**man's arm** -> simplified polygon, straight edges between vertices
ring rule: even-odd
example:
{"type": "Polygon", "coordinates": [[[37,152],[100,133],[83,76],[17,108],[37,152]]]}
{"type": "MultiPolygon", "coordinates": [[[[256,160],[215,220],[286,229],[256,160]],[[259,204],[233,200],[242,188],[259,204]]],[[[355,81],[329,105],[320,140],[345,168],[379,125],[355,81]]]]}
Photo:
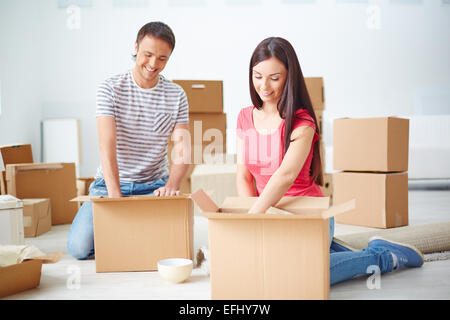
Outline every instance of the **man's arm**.
{"type": "Polygon", "coordinates": [[[174,142],[174,146],[172,150],[172,154],[168,154],[169,161],[172,162],[169,178],[165,186],[154,191],[154,196],[169,196],[180,195],[179,189],[182,180],[191,165],[191,141],[189,131],[189,123],[185,124],[176,124],[172,135],[172,139],[174,142]]]}
{"type": "Polygon", "coordinates": [[[97,125],[99,144],[99,148],[101,160],[103,174],[109,197],[120,197],[122,196],[120,188],[119,174],[116,150],[116,127],[115,118],[108,116],[97,116],[97,125]]]}

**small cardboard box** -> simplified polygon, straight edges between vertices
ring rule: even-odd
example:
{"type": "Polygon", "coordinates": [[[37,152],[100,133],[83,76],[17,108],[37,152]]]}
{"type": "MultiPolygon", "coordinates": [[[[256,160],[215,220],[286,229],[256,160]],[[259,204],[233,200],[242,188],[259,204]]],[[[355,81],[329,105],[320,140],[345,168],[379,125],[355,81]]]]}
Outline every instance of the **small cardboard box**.
{"type": "Polygon", "coordinates": [[[378,228],[388,228],[399,227],[408,225],[408,177],[407,173],[367,173],[345,172],[334,173],[333,179],[334,187],[334,204],[344,203],[350,199],[356,199],[356,205],[355,209],[340,215],[336,217],[335,221],[339,223],[378,228]]]}
{"type": "Polygon", "coordinates": [[[34,237],[38,236],[47,232],[51,229],[51,208],[50,199],[23,199],[23,212],[24,234],[25,237],[34,237]]]}
{"type": "Polygon", "coordinates": [[[329,199],[325,197],[283,197],[275,208],[271,208],[264,214],[247,214],[248,210],[257,198],[233,197],[225,199],[220,209],[203,190],[199,190],[191,196],[202,210],[204,216],[208,218],[208,230],[210,259],[211,299],[263,300],[270,299],[328,299],[330,283],[329,266],[329,218],[337,214],[354,208],[354,201],[329,208],[329,199]]]}
{"type": "Polygon", "coordinates": [[[32,164],[8,164],[6,167],[6,176],[8,193],[20,199],[37,198],[49,198],[51,201],[51,209],[52,225],[68,224],[71,223],[76,214],[78,208],[76,203],[69,201],[77,195],[75,163],[34,163],[32,164]]]}
{"type": "Polygon", "coordinates": [[[184,90],[187,96],[189,107],[189,113],[223,113],[223,81],[197,80],[173,80],[173,82],[179,84],[184,90]]]}
{"type": "Polygon", "coordinates": [[[61,259],[62,252],[46,255],[45,256],[28,259],[16,264],[4,267],[0,267],[0,298],[31,289],[36,287],[40,284],[42,264],[45,263],[56,263],[61,259]]]}
{"type": "Polygon", "coordinates": [[[117,198],[97,197],[78,197],[72,201],[92,201],[93,209],[94,236],[96,272],[147,271],[157,270],[157,261],[168,258],[180,258],[193,259],[193,203],[190,197],[184,196],[160,197],[149,195],[140,195],[117,198]]]}
{"type": "Polygon", "coordinates": [[[324,110],[325,108],[324,88],[323,79],[322,77],[304,77],[306,85],[311,101],[314,110],[324,110]]]}
{"type": "Polygon", "coordinates": [[[381,118],[360,118],[356,119],[344,118],[334,120],[333,137],[333,166],[335,170],[354,171],[402,172],[408,171],[409,129],[409,119],[405,119],[393,117],[383,117],[381,118]]]}

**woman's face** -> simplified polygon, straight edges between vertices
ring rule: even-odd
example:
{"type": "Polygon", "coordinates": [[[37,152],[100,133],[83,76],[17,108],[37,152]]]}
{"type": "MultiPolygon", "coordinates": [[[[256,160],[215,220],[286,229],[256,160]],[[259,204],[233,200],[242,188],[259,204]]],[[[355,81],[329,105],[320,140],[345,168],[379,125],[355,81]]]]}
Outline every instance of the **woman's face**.
{"type": "Polygon", "coordinates": [[[260,62],[253,67],[253,76],[252,74],[253,84],[255,89],[263,103],[273,103],[277,104],[280,99],[282,95],[287,76],[287,71],[283,63],[275,57],[270,58],[260,62]]]}

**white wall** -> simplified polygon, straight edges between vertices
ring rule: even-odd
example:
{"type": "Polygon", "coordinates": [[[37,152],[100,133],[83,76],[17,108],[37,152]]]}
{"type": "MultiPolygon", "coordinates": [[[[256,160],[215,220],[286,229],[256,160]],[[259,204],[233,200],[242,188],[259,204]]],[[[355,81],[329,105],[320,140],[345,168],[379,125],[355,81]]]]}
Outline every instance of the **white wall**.
{"type": "MultiPolygon", "coordinates": [[[[67,26],[69,15],[64,9],[59,9],[56,0],[31,0],[27,1],[3,0],[0,4],[1,13],[9,22],[23,27],[4,30],[5,22],[2,18],[1,70],[4,114],[0,117],[0,142],[6,143],[19,137],[34,139],[32,134],[25,136],[21,129],[5,139],[3,125],[12,126],[32,108],[27,119],[27,131],[38,133],[38,117],[42,108],[42,118],[75,117],[81,120],[82,128],[83,164],[80,171],[83,176],[93,175],[99,162],[95,123],[95,94],[97,84],[105,78],[131,68],[133,63],[130,57],[137,32],[142,25],[153,20],[164,21],[172,27],[177,39],[175,50],[163,74],[170,79],[207,79],[224,81],[224,106],[228,122],[228,152],[235,152],[235,123],[239,110],[250,104],[248,89],[248,64],[252,51],[260,41],[269,36],[283,36],[295,46],[305,76],[323,76],[325,84],[326,111],[324,115],[329,122],[335,117],[350,116],[409,115],[422,107],[423,102],[437,101],[450,109],[450,97],[441,94],[450,91],[450,6],[431,0],[423,0],[416,5],[394,4],[387,0],[369,2],[380,9],[379,29],[369,28],[373,14],[367,11],[369,4],[344,4],[335,0],[317,0],[315,4],[303,5],[285,5],[279,0],[262,0],[259,5],[227,5],[225,0],[194,1],[198,6],[169,6],[175,1],[163,0],[150,0],[146,8],[113,8],[113,0],[93,0],[93,8],[81,8],[81,30],[69,30],[67,26]],[[18,65],[21,71],[29,70],[28,76],[38,79],[17,102],[19,110],[9,111],[15,105],[7,103],[22,90],[21,82],[15,81],[5,85],[3,67],[7,68],[6,77],[11,76],[17,80],[21,77],[14,70],[18,65]],[[27,28],[34,28],[33,34],[37,39],[26,38],[25,42],[32,41],[32,60],[38,50],[40,61],[30,60],[29,44],[19,43],[19,52],[13,52],[3,37],[10,39],[23,38],[27,28]],[[25,3],[40,2],[31,9],[38,11],[39,23],[35,23],[37,14],[22,13],[21,6],[25,3]],[[434,93],[439,97],[421,98],[434,93]],[[25,101],[39,99],[31,105],[25,101]],[[8,56],[7,64],[3,62],[4,55],[8,56]]],[[[324,136],[326,144],[331,144],[330,125],[324,136]]],[[[37,141],[32,140],[34,149],[37,141]]]]}
{"type": "MultiPolygon", "coordinates": [[[[15,1],[0,1],[0,87],[1,110],[0,119],[0,145],[16,143],[32,143],[33,156],[36,161],[40,159],[40,121],[42,116],[40,84],[42,80],[40,69],[42,48],[39,42],[41,25],[39,14],[40,10],[38,1],[30,1],[19,0],[15,1]]],[[[3,161],[0,161],[0,168],[3,169],[3,161]]]]}

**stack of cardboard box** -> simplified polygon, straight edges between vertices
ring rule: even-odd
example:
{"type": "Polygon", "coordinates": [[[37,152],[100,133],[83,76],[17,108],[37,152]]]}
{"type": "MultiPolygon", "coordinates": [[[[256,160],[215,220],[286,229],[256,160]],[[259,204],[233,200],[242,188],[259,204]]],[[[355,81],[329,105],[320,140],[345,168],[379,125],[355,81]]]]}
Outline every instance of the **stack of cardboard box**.
{"type": "Polygon", "coordinates": [[[333,147],[333,165],[335,170],[343,170],[334,174],[334,203],[338,204],[351,199],[356,199],[356,208],[353,210],[336,217],[336,222],[340,223],[379,228],[390,228],[408,225],[408,172],[409,128],[409,120],[395,117],[383,117],[379,118],[370,118],[354,119],[346,118],[334,120],[333,147]]]}
{"type": "MultiPolygon", "coordinates": [[[[191,142],[191,165],[181,184],[180,191],[184,193],[191,193],[190,181],[190,177],[196,165],[205,162],[205,154],[215,153],[222,154],[226,154],[226,130],[227,124],[226,119],[226,115],[223,111],[223,81],[199,80],[174,80],[174,82],[180,85],[186,93],[189,105],[190,132],[191,142]]],[[[170,164],[171,162],[171,152],[173,148],[173,142],[170,140],[168,154],[170,164]]]]}

